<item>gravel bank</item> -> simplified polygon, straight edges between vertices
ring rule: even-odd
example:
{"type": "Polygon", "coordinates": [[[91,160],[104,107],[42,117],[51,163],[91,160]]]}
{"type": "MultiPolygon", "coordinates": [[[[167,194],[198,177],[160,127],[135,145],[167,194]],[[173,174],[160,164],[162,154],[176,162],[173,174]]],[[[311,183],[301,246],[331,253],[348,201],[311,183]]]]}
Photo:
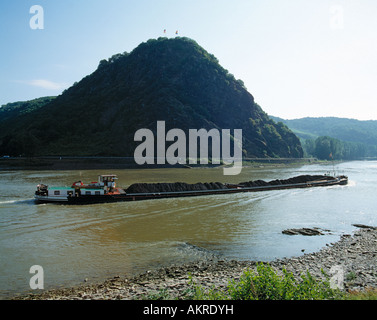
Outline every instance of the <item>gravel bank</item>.
{"type": "MultiPolygon", "coordinates": [[[[219,288],[227,286],[230,279],[238,279],[245,268],[254,269],[257,261],[214,260],[200,262],[170,267],[144,273],[131,278],[117,276],[99,284],[63,289],[47,291],[40,294],[17,297],[13,299],[58,300],[87,300],[121,299],[132,300],[145,299],[154,294],[158,294],[164,291],[171,299],[178,298],[188,290],[189,273],[196,284],[209,288],[215,287],[219,288]]],[[[299,257],[275,260],[269,264],[277,270],[282,270],[284,267],[296,277],[308,271],[316,278],[322,277],[321,267],[329,275],[333,274],[331,268],[335,267],[337,274],[343,275],[344,290],[355,289],[361,290],[370,287],[377,288],[377,228],[364,226],[351,235],[342,235],[340,240],[334,244],[328,245],[317,252],[303,255],[299,257]]]]}

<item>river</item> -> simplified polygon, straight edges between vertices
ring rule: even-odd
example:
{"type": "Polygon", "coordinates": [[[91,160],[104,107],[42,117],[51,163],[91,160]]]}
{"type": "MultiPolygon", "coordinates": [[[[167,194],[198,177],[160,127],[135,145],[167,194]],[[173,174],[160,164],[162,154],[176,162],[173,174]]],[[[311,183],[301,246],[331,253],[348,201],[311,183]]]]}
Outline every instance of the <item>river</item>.
{"type": "Polygon", "coordinates": [[[99,174],[113,173],[119,176],[117,184],[125,187],[135,182],[237,182],[261,179],[265,180],[284,179],[302,174],[323,174],[334,169],[331,164],[314,164],[279,167],[270,166],[246,167],[238,176],[224,176],[221,168],[188,169],[96,170],[47,171],[7,170],[0,171],[0,298],[4,299],[15,294],[30,292],[29,280],[34,275],[29,272],[32,265],[41,265],[44,272],[44,289],[50,289],[100,281],[117,274],[132,274],[163,266],[207,259],[214,255],[230,259],[271,261],[276,258],[296,256],[315,251],[329,243],[336,242],[343,233],[353,233],[353,223],[377,225],[377,199],[376,195],[377,175],[377,161],[354,161],[335,164],[335,170],[349,177],[349,185],[303,189],[297,189],[171,199],[166,199],[77,206],[49,204],[36,205],[32,199],[37,183],[43,182],[51,186],[69,186],[76,180],[88,182],[97,180],[99,174]],[[281,230],[302,227],[317,227],[330,230],[330,234],[312,237],[283,235],[281,230]]]}

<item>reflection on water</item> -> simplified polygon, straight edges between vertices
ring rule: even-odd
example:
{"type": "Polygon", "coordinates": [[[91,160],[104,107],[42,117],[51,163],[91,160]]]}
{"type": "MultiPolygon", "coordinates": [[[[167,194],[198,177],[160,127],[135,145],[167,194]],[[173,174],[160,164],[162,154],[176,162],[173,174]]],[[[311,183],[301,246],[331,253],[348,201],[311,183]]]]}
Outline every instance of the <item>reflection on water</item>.
{"type": "MultiPolygon", "coordinates": [[[[377,225],[375,215],[376,202],[372,187],[377,179],[376,162],[350,162],[340,164],[338,168],[350,176],[350,185],[322,188],[286,190],[184,198],[76,206],[49,204],[35,205],[32,198],[36,185],[41,182],[51,185],[68,186],[77,180],[96,181],[97,175],[111,172],[91,170],[83,171],[4,171],[0,173],[0,297],[10,293],[29,291],[29,268],[36,263],[44,268],[46,289],[81,283],[85,278],[95,281],[117,274],[130,274],[173,263],[181,263],[218,256],[227,258],[269,260],[276,258],[301,254],[301,248],[308,252],[316,250],[328,243],[336,241],[340,234],[353,232],[352,222],[377,225]],[[332,230],[332,235],[318,237],[288,236],[281,233],[285,228],[308,227],[314,226],[332,230]]],[[[238,182],[260,179],[268,180],[288,178],[300,174],[320,174],[332,170],[332,166],[318,165],[308,165],[288,168],[244,168],[240,176],[222,176],[222,169],[111,170],[119,176],[118,185],[125,187],[135,182],[238,182]]]]}

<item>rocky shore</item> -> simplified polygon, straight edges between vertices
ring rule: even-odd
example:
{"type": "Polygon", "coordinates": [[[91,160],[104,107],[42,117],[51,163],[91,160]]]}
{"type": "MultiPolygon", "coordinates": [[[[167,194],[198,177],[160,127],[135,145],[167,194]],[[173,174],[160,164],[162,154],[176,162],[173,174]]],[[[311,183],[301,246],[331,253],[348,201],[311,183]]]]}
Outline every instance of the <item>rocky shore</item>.
{"type": "MultiPolygon", "coordinates": [[[[232,261],[213,259],[213,260],[169,267],[147,272],[133,277],[116,276],[100,284],[84,285],[79,287],[47,291],[42,293],[17,297],[13,299],[32,300],[115,300],[121,299],[132,300],[147,299],[158,296],[162,298],[178,299],[186,294],[190,288],[189,282],[191,278],[196,284],[206,288],[226,288],[230,279],[239,279],[243,271],[247,268],[252,269],[256,267],[257,261],[232,261]]],[[[341,282],[339,285],[343,286],[344,290],[362,290],[368,288],[377,288],[377,228],[369,226],[357,225],[359,228],[353,235],[347,234],[342,235],[339,241],[333,244],[328,244],[318,252],[306,254],[298,257],[281,259],[270,262],[270,265],[278,271],[284,268],[298,278],[307,271],[316,278],[323,278],[322,270],[331,277],[336,273],[341,282]]]]}

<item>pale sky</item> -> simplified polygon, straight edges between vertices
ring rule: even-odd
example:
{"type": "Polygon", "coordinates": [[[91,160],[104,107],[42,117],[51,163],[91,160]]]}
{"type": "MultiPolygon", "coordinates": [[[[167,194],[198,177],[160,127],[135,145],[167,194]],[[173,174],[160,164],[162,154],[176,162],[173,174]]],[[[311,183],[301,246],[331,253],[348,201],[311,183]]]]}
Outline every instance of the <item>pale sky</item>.
{"type": "Polygon", "coordinates": [[[113,54],[131,51],[142,42],[162,36],[174,37],[177,29],[179,35],[191,38],[219,59],[220,64],[237,78],[243,80],[248,90],[266,113],[287,119],[306,117],[331,116],[353,118],[361,120],[377,119],[377,0],[143,0],[133,1],[125,0],[1,0],[0,5],[0,105],[12,102],[58,94],[96,69],[100,60],[110,58],[113,54]],[[43,29],[32,29],[29,20],[40,25],[41,21],[32,20],[38,12],[29,13],[33,4],[43,8],[43,29]]]}

